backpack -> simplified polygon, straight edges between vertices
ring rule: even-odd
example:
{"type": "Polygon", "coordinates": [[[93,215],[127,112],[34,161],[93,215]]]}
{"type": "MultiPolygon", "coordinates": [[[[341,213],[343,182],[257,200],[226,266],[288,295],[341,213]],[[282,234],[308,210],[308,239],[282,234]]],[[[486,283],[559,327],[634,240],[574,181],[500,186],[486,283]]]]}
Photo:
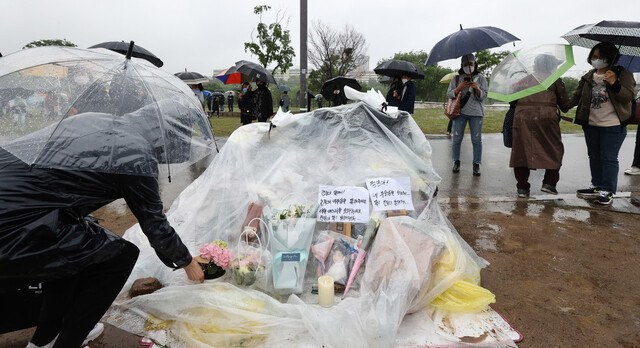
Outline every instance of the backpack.
{"type": "Polygon", "coordinates": [[[282,97],[279,102],[279,105],[282,106],[284,105],[284,101],[282,97]]]}

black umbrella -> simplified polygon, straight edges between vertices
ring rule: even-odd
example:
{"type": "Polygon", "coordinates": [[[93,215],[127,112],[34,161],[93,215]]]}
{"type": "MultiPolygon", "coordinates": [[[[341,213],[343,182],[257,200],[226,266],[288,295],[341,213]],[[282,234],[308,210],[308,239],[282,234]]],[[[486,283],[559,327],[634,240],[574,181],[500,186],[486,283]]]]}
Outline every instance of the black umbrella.
{"type": "MultiPolygon", "coordinates": [[[[163,61],[149,51],[140,46],[134,45],[132,56],[134,57],[143,59],[148,61],[157,67],[163,67],[163,61]]],[[[97,44],[90,47],[90,49],[97,48],[103,48],[120,53],[126,55],[129,48],[130,43],[122,41],[110,41],[97,44]]]]}
{"type": "Polygon", "coordinates": [[[326,81],[323,85],[321,90],[321,94],[328,100],[333,100],[336,95],[334,94],[334,90],[340,90],[341,94],[345,94],[343,90],[344,86],[348,86],[355,89],[359,91],[362,89],[359,83],[355,79],[341,76],[339,76],[326,81]]]}
{"type": "Polygon", "coordinates": [[[401,60],[391,60],[382,63],[373,69],[376,74],[392,77],[398,77],[403,75],[407,75],[413,79],[425,79],[424,72],[412,63],[407,61],[401,60]]]}
{"type": "Polygon", "coordinates": [[[242,60],[235,63],[236,71],[248,76],[256,80],[261,80],[265,82],[270,83],[277,84],[276,80],[270,72],[265,68],[259,64],[243,60],[242,60]]]}
{"type": "Polygon", "coordinates": [[[434,45],[429,54],[425,65],[433,64],[440,61],[457,58],[472,53],[491,48],[498,47],[506,43],[521,40],[510,33],[498,28],[489,26],[469,28],[464,29],[460,25],[460,30],[444,38],[434,45]]]}
{"type": "Polygon", "coordinates": [[[185,69],[185,71],[173,74],[182,80],[187,84],[192,85],[209,82],[209,79],[202,75],[196,72],[190,72],[185,69]]]}
{"type": "Polygon", "coordinates": [[[611,42],[617,46],[621,54],[633,56],[640,56],[640,22],[618,21],[602,21],[595,24],[585,24],[574,29],[562,36],[565,39],[572,45],[588,48],[591,48],[600,42],[611,42]]]}
{"type": "Polygon", "coordinates": [[[285,85],[279,85],[278,87],[277,85],[277,90],[282,91],[290,92],[291,90],[291,88],[289,86],[285,85]]]}

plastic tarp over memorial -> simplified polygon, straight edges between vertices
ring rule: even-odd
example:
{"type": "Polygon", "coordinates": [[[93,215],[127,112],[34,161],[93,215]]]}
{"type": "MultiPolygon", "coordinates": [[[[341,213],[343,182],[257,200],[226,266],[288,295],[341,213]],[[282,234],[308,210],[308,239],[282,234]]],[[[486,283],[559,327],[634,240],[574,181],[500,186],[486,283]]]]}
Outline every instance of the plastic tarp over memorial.
{"type": "Polygon", "coordinates": [[[404,112],[385,113],[362,102],[334,108],[325,108],[302,114],[278,113],[271,122],[247,125],[236,130],[205,172],[180,194],[167,213],[169,220],[193,254],[197,255],[200,247],[217,239],[228,242],[230,251],[239,256],[248,247],[241,235],[246,229],[248,211],[263,206],[258,226],[258,265],[249,285],[235,277],[235,271],[228,271],[223,277],[200,284],[189,283],[184,274],[163,268],[137,224],[127,231],[124,236],[141,248],[140,258],[125,288],[106,316],[107,322],[133,333],[148,337],[159,344],[174,347],[280,346],[383,347],[417,345],[468,344],[468,338],[499,346],[515,346],[509,325],[487,306],[494,296],[480,286],[480,269],[489,264],[474,253],[444,216],[435,198],[440,179],[432,165],[430,144],[410,115],[404,112]],[[348,233],[336,229],[336,223],[320,222],[318,208],[320,186],[366,188],[366,182],[373,178],[408,178],[412,208],[398,211],[377,210],[370,200],[370,223],[351,223],[348,233]],[[335,277],[355,278],[350,291],[343,297],[336,294],[334,307],[325,308],[318,305],[318,296],[312,293],[321,271],[331,273],[333,268],[335,277]],[[128,291],[134,281],[146,277],[157,277],[164,287],[151,294],[129,298],[128,291]],[[358,273],[349,262],[342,269],[342,260],[357,259],[348,251],[366,254],[358,273]],[[278,248],[298,250],[296,259],[285,259],[278,248]],[[320,252],[330,239],[333,244],[326,251],[343,248],[327,257],[320,252]],[[463,284],[485,291],[479,295],[471,295],[463,284]],[[301,291],[294,285],[303,278],[301,291]],[[369,247],[357,242],[369,239],[369,247]],[[291,212],[295,219],[283,220],[291,212]],[[378,230],[372,239],[371,228],[378,230]]]}

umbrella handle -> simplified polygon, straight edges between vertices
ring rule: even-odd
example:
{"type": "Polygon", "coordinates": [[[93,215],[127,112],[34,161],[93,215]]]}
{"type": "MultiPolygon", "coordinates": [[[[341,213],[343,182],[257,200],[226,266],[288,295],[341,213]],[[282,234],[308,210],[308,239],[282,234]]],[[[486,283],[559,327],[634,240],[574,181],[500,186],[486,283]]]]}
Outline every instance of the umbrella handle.
{"type": "Polygon", "coordinates": [[[127,51],[126,58],[128,60],[130,60],[132,56],[133,50],[135,44],[134,41],[130,41],[130,43],[129,47],[127,51]]]}

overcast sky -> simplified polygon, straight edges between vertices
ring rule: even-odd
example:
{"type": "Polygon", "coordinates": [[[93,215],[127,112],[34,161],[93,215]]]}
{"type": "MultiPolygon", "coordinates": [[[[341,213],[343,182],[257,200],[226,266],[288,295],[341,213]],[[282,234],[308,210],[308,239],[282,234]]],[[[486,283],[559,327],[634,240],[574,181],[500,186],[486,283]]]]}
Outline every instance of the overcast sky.
{"type": "MultiPolygon", "coordinates": [[[[255,5],[268,3],[273,8],[262,19],[270,23],[279,9],[286,13],[295,51],[299,53],[299,0],[178,1],[174,0],[1,0],[0,5],[0,29],[3,34],[0,43],[0,52],[5,55],[18,50],[31,41],[43,39],[66,39],[83,48],[105,41],[132,40],[161,58],[165,64],[162,69],[174,73],[186,69],[211,76],[214,69],[226,68],[239,59],[258,60],[244,51],[243,43],[251,40],[251,34],[259,20],[252,10],[255,5]]],[[[378,61],[391,57],[394,53],[423,50],[429,52],[436,42],[459,29],[459,23],[464,27],[493,26],[501,28],[520,38],[516,45],[507,44],[497,50],[511,50],[543,43],[567,43],[560,36],[582,24],[608,20],[638,21],[639,0],[619,0],[612,3],[600,0],[521,0],[456,1],[392,0],[308,0],[309,32],[314,21],[320,20],[336,28],[342,28],[348,23],[365,35],[369,45],[370,66],[372,70],[378,61]]],[[[576,75],[589,68],[585,61],[588,49],[574,48],[577,65],[569,73],[576,75]]],[[[446,61],[439,64],[450,67],[459,67],[458,61],[446,61]]],[[[295,57],[294,67],[299,66],[299,58],[295,57]]]]}

